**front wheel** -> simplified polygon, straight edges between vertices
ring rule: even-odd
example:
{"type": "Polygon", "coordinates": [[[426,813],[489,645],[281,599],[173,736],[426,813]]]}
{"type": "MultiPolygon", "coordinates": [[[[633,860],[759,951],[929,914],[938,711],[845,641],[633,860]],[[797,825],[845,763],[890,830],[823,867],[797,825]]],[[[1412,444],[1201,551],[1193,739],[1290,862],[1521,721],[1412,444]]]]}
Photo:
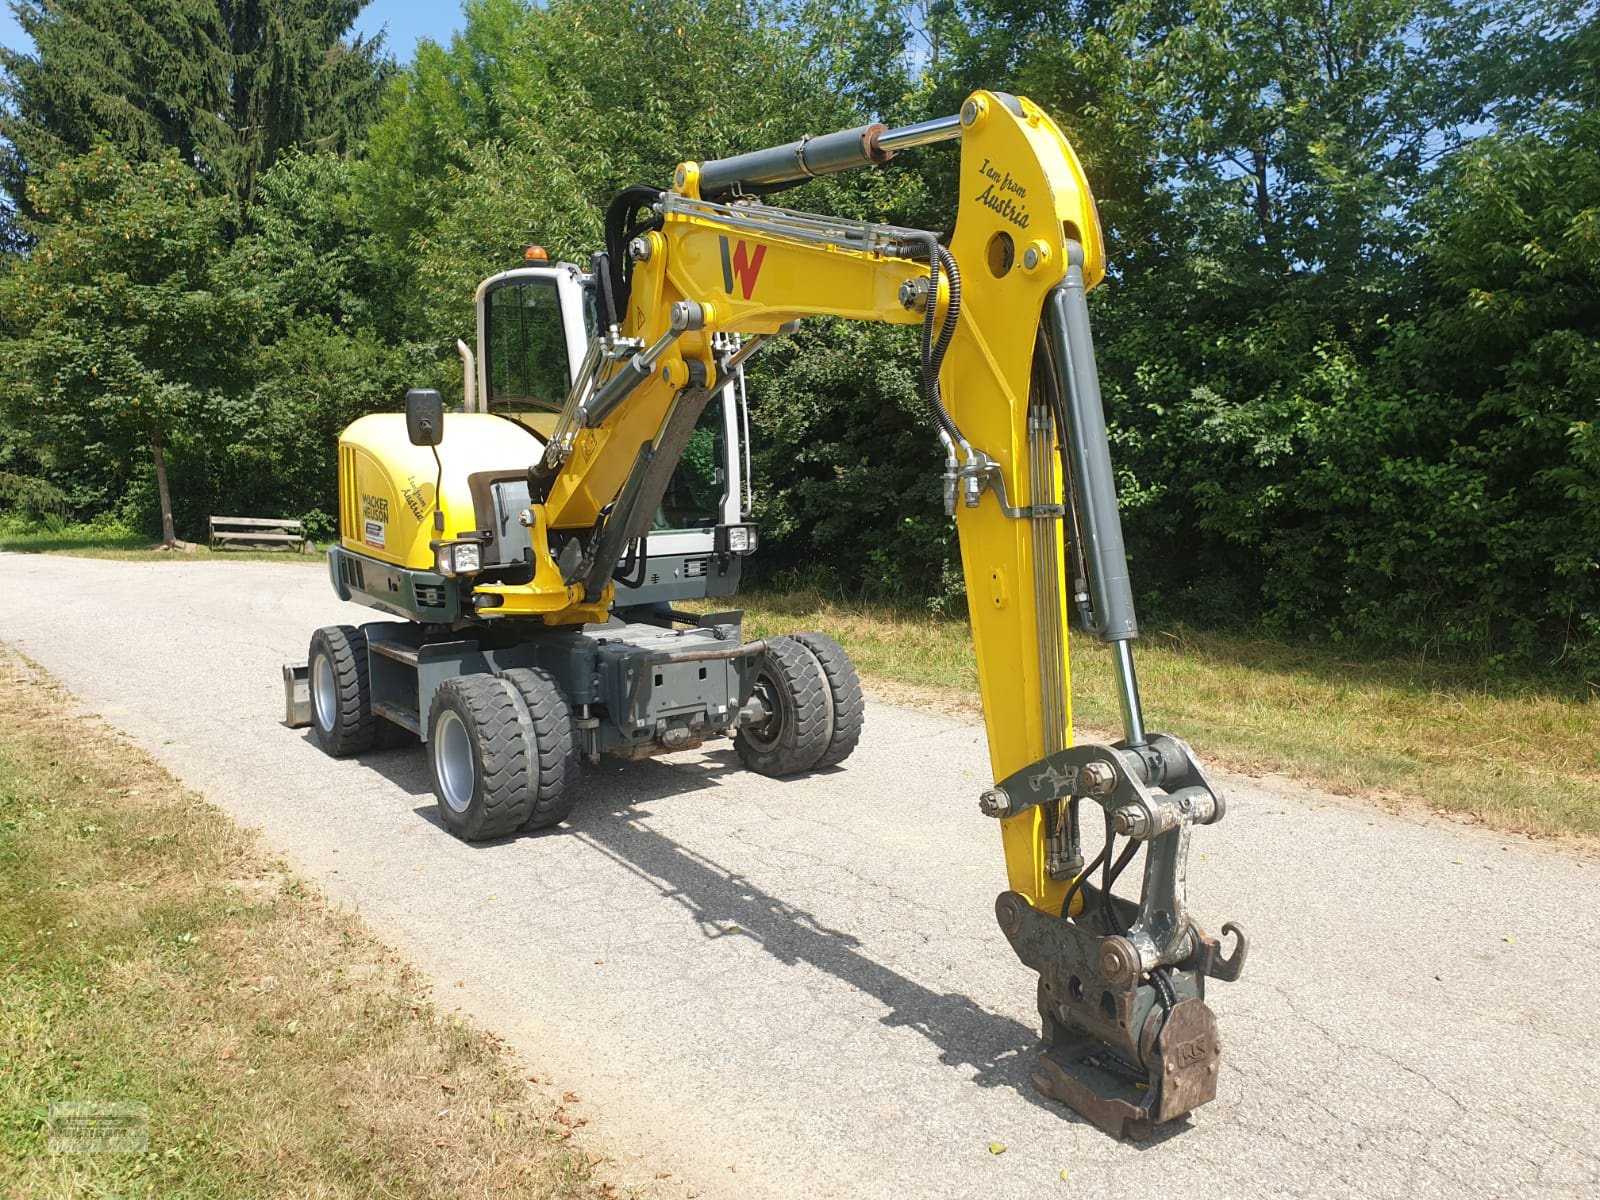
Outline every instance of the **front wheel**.
{"type": "Polygon", "coordinates": [[[523,703],[531,726],[534,751],[537,762],[530,766],[531,804],[522,828],[531,831],[555,826],[570,814],[578,798],[579,755],[577,731],[569,702],[553,675],[543,670],[519,668],[503,671],[501,679],[515,688],[523,703]]]}
{"type": "Polygon", "coordinates": [[[733,738],[737,754],[748,769],[767,776],[786,776],[813,769],[830,747],[833,724],[833,705],[828,681],[816,655],[804,645],[790,637],[773,637],[766,640],[766,648],[758,663],[752,697],[760,702],[766,715],[760,722],[742,726],[733,738]]]}
{"type": "Polygon", "coordinates": [[[469,842],[513,834],[527,820],[532,804],[529,755],[519,714],[520,705],[510,685],[492,675],[476,674],[449,680],[437,689],[429,713],[429,762],[440,820],[450,832],[469,842]]]}
{"type": "Polygon", "coordinates": [[[451,832],[470,842],[554,826],[569,815],[577,799],[578,754],[576,732],[570,706],[554,677],[541,669],[512,669],[498,676],[479,674],[449,680],[437,690],[430,712],[429,758],[440,819],[451,832]]]}

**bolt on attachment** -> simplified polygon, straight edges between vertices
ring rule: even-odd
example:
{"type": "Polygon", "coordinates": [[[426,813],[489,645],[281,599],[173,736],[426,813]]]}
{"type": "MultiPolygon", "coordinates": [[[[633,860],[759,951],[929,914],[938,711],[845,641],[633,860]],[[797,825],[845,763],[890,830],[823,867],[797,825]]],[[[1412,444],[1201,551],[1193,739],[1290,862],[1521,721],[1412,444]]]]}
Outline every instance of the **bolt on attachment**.
{"type": "Polygon", "coordinates": [[[1116,783],[1116,772],[1110,764],[1103,761],[1091,761],[1081,766],[1078,771],[1078,787],[1081,795],[1094,796],[1106,796],[1114,790],[1116,783]]]}
{"type": "Polygon", "coordinates": [[[1117,834],[1137,839],[1143,837],[1149,830],[1149,818],[1142,808],[1130,805],[1117,809],[1113,815],[1113,826],[1117,834]]]}
{"type": "Polygon", "coordinates": [[[1011,801],[1009,795],[1003,788],[994,787],[986,790],[980,795],[979,802],[980,811],[985,815],[998,818],[1010,815],[1011,811],[1011,801]]]}
{"type": "Polygon", "coordinates": [[[929,280],[927,276],[916,276],[903,282],[900,287],[898,297],[902,307],[909,311],[926,312],[929,290],[929,280]]]}

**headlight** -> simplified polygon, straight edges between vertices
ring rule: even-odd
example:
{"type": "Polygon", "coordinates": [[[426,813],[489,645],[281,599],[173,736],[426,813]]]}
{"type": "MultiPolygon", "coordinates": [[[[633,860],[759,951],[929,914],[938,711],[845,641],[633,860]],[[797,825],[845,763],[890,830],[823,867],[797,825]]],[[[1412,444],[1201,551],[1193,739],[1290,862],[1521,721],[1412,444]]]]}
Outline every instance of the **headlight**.
{"type": "Polygon", "coordinates": [[[475,573],[481,569],[481,546],[475,542],[459,542],[440,545],[436,550],[436,569],[438,573],[447,577],[475,573]]]}
{"type": "Polygon", "coordinates": [[[755,551],[758,540],[756,527],[752,524],[718,526],[716,530],[716,552],[723,555],[747,555],[755,551]]]}

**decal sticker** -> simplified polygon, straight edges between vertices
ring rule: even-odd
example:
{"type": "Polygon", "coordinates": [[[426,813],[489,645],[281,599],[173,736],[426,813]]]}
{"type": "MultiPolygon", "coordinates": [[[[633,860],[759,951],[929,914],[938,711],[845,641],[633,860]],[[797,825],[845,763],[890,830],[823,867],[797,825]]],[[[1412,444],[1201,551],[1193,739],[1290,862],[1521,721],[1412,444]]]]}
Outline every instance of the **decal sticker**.
{"type": "Polygon", "coordinates": [[[386,529],[389,519],[389,504],[386,498],[363,494],[362,504],[365,538],[366,544],[379,548],[386,547],[386,529]]]}
{"type": "Polygon", "coordinates": [[[736,279],[744,300],[751,299],[763,262],[767,247],[762,244],[755,244],[752,254],[750,246],[741,239],[730,254],[729,239],[725,236],[719,237],[725,291],[732,296],[736,279]]]}
{"type": "Polygon", "coordinates": [[[1020,229],[1028,229],[1031,217],[1025,206],[1015,202],[1026,199],[1026,188],[1015,181],[1007,171],[1003,171],[985,158],[979,172],[989,181],[975,199],[1020,229]]]}
{"type": "Polygon", "coordinates": [[[419,484],[414,476],[408,476],[407,486],[402,493],[402,497],[408,509],[416,520],[422,521],[426,506],[423,497],[422,485],[419,484]]]}

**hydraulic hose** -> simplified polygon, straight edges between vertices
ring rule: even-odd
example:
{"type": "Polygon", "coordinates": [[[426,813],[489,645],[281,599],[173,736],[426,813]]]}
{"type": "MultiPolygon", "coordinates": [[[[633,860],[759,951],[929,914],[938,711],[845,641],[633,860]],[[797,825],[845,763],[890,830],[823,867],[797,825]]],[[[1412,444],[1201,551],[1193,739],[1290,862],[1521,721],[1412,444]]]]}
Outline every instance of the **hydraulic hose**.
{"type": "Polygon", "coordinates": [[[960,446],[964,455],[970,456],[971,448],[952,418],[943,402],[939,376],[942,363],[958,323],[961,309],[961,276],[954,259],[933,234],[929,233],[918,239],[925,244],[929,263],[929,288],[922,329],[921,346],[924,395],[936,423],[953,442],[960,446]],[[938,289],[941,267],[949,275],[949,301],[944,318],[936,335],[938,289]]]}

